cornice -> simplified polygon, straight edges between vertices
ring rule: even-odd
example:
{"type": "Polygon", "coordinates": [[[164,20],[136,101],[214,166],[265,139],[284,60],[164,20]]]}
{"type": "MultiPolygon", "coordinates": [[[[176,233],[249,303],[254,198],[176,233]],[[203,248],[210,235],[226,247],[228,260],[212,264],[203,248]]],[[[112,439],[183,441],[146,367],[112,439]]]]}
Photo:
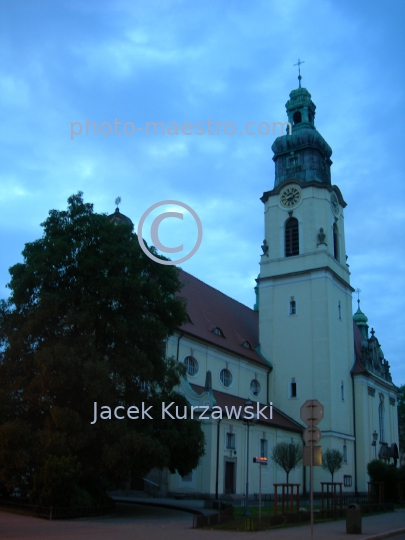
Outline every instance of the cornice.
{"type": "Polygon", "coordinates": [[[390,390],[397,394],[399,392],[399,388],[393,383],[385,380],[365,369],[363,371],[353,372],[353,368],[351,373],[353,377],[357,377],[361,376],[369,380],[371,380],[380,385],[384,387],[388,390],[390,390]]]}
{"type": "Polygon", "coordinates": [[[351,285],[329,267],[327,266],[320,267],[291,272],[278,275],[263,277],[258,277],[255,282],[265,281],[285,279],[287,277],[291,277],[303,275],[315,272],[324,271],[328,272],[342,284],[352,292],[356,291],[351,285]]]}
{"type": "Polygon", "coordinates": [[[327,189],[330,193],[335,192],[342,207],[345,208],[347,205],[338,186],[328,184],[314,180],[309,182],[301,182],[300,180],[292,179],[288,179],[277,185],[274,189],[263,193],[263,196],[259,199],[265,204],[269,198],[274,195],[278,195],[285,186],[289,184],[297,184],[303,190],[309,187],[314,187],[320,189],[327,189]]]}

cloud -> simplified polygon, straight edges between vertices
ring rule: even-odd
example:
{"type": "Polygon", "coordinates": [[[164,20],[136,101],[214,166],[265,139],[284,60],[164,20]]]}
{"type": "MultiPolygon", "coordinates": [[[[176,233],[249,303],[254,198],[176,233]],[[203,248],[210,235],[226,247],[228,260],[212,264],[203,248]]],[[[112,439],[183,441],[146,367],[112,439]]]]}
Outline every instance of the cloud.
{"type": "Polygon", "coordinates": [[[400,234],[404,229],[403,133],[404,105],[403,34],[404,6],[389,0],[382,6],[360,0],[255,2],[208,0],[203,3],[176,1],[63,2],[56,4],[32,0],[28,2],[3,2],[0,71],[0,101],[3,112],[0,128],[0,216],[3,256],[0,271],[1,285],[8,281],[7,268],[19,260],[23,244],[42,235],[39,224],[46,219],[50,208],[65,209],[68,196],[83,189],[86,201],[94,202],[96,211],[112,212],[117,194],[124,199],[120,209],[136,223],[147,207],[160,200],[174,198],[190,204],[201,216],[204,228],[204,241],[197,254],[183,265],[187,271],[250,306],[254,305],[254,278],[258,273],[264,227],[262,193],[273,188],[274,174],[271,146],[274,136],[151,136],[81,135],[70,140],[71,122],[129,122],[142,127],[147,122],[233,122],[239,131],[247,123],[286,121],[285,106],[290,91],[297,86],[296,60],[302,59],[302,84],[309,90],[316,105],[316,126],[333,150],[332,182],[339,186],[348,205],[345,211],[346,244],[353,286],[362,288],[362,305],[381,342],[396,382],[405,382],[402,335],[404,320],[403,242],[400,234]]]}

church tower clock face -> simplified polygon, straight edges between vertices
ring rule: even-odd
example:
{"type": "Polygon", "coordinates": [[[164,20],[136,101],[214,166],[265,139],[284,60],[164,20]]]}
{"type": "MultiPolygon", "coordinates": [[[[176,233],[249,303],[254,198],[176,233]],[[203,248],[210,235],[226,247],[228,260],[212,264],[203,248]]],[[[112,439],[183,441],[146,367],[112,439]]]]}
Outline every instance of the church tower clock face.
{"type": "Polygon", "coordinates": [[[331,206],[331,208],[334,215],[337,216],[339,215],[339,204],[338,199],[335,193],[333,191],[330,198],[331,206]]]}
{"type": "Polygon", "coordinates": [[[284,189],[280,194],[280,201],[281,205],[287,208],[291,208],[297,205],[301,198],[301,191],[298,187],[294,186],[289,186],[284,189]]]}

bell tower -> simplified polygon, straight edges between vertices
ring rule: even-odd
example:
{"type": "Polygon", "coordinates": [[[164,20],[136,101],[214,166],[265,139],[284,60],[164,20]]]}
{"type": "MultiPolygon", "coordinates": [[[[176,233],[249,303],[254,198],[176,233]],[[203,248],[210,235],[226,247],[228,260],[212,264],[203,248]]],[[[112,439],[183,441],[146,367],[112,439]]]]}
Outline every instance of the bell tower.
{"type": "Polygon", "coordinates": [[[321,425],[323,450],[334,448],[343,452],[349,465],[345,474],[351,474],[354,460],[354,432],[352,412],[351,371],[354,357],[351,287],[345,247],[344,220],[345,202],[339,188],[331,183],[332,150],[315,126],[315,105],[308,90],[301,87],[301,75],[298,88],[292,91],[286,104],[287,117],[291,125],[286,134],[277,138],[272,145],[275,165],[275,179],[273,189],[264,193],[261,199],[264,204],[265,228],[265,241],[258,280],[260,348],[263,354],[274,366],[269,383],[269,393],[274,405],[293,418],[299,420],[301,405],[308,399],[317,399],[325,406],[325,415],[321,425]]]}

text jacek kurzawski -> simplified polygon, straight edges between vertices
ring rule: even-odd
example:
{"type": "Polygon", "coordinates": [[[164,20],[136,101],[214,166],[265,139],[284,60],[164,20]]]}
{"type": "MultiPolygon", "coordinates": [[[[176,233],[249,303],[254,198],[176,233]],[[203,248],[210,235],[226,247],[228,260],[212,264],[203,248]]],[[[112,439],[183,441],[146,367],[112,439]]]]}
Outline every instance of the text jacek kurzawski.
{"type": "MultiPolygon", "coordinates": [[[[161,419],[177,419],[182,420],[195,418],[200,420],[217,419],[221,419],[225,417],[229,419],[254,420],[272,420],[272,402],[267,405],[262,405],[258,402],[251,405],[224,407],[214,406],[211,408],[207,406],[178,406],[173,402],[167,405],[163,401],[161,404],[161,419]]],[[[119,420],[129,418],[130,420],[147,419],[153,420],[152,412],[153,406],[148,406],[143,401],[140,407],[134,406],[125,407],[121,405],[114,408],[107,406],[101,406],[99,417],[102,420],[110,420],[114,418],[119,420]]],[[[91,424],[95,424],[98,419],[97,411],[98,403],[94,401],[94,418],[91,424]]]]}

